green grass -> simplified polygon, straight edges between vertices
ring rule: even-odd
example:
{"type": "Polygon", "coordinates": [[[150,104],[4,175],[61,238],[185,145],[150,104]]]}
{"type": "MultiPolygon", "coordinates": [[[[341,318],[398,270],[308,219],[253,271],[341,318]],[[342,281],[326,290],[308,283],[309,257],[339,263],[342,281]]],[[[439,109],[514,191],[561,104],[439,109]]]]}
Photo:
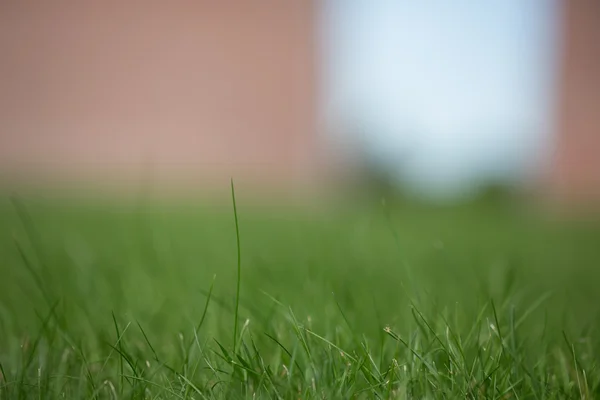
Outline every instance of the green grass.
{"type": "Polygon", "coordinates": [[[238,196],[237,210],[195,206],[173,208],[144,205],[128,211],[125,207],[55,204],[48,202],[3,202],[0,211],[0,399],[167,399],[234,399],[241,398],[326,399],[467,398],[514,399],[599,398],[600,310],[600,223],[551,223],[514,209],[484,205],[439,209],[405,205],[338,207],[308,211],[253,207],[238,196]]]}

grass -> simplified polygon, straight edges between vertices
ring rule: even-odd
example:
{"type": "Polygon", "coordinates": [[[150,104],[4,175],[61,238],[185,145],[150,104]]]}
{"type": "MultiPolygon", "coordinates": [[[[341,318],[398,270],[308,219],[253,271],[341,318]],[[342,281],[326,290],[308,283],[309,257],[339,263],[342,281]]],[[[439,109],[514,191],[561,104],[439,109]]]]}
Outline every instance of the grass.
{"type": "Polygon", "coordinates": [[[240,198],[234,211],[199,206],[172,208],[145,205],[129,212],[122,207],[26,201],[3,202],[0,214],[0,399],[252,399],[256,398],[317,399],[475,398],[508,399],[600,398],[599,344],[600,223],[551,223],[511,208],[481,205],[443,209],[403,205],[340,207],[328,211],[270,210],[249,206],[240,198]]]}

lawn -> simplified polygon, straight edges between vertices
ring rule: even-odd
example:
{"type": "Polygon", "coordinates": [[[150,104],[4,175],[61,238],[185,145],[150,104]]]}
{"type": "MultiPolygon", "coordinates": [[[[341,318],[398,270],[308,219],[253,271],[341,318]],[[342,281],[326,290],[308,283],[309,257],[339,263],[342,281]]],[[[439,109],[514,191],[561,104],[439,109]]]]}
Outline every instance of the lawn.
{"type": "Polygon", "coordinates": [[[600,319],[600,223],[550,222],[518,207],[485,204],[440,208],[403,204],[357,204],[305,210],[252,206],[237,196],[238,243],[232,201],[224,207],[138,205],[134,207],[49,202],[26,200],[13,204],[3,198],[0,213],[0,399],[244,399],[265,398],[304,399],[488,398],[509,399],[600,398],[600,319]]]}

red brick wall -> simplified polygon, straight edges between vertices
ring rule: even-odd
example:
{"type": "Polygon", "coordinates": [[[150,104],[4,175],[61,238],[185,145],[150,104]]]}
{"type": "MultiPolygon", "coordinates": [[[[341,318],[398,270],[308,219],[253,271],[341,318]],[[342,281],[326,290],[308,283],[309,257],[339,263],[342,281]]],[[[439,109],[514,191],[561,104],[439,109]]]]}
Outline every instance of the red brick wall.
{"type": "Polygon", "coordinates": [[[3,0],[0,4],[0,168],[4,174],[52,172],[86,177],[92,174],[107,174],[113,177],[138,176],[148,162],[152,162],[155,173],[166,177],[188,175],[200,179],[227,180],[231,174],[241,179],[257,177],[262,181],[295,181],[312,174],[316,156],[315,115],[315,79],[314,8],[312,0],[198,0],[180,1],[90,0],[66,1],[3,0]]]}
{"type": "Polygon", "coordinates": [[[558,105],[558,132],[557,151],[553,169],[552,182],[555,194],[562,200],[600,200],[600,0],[562,0],[562,47],[558,105]]]}

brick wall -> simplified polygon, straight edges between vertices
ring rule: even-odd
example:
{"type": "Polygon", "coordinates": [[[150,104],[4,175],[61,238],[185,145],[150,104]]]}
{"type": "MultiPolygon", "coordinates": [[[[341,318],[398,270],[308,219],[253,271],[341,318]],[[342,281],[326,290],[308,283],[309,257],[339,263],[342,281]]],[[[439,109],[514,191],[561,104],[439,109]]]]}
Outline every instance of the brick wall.
{"type": "Polygon", "coordinates": [[[315,133],[315,80],[314,6],[311,0],[205,0],[174,1],[94,0],[66,1],[3,0],[0,4],[0,167],[4,177],[19,174],[30,176],[52,175],[84,178],[95,176],[136,179],[150,162],[155,175],[171,179],[187,176],[199,182],[228,180],[230,176],[267,182],[296,182],[313,176],[318,145],[315,133]]]}
{"type": "Polygon", "coordinates": [[[562,48],[557,110],[557,149],[552,171],[552,184],[553,192],[559,199],[568,201],[591,200],[600,200],[600,0],[562,0],[561,43],[562,48]]]}

